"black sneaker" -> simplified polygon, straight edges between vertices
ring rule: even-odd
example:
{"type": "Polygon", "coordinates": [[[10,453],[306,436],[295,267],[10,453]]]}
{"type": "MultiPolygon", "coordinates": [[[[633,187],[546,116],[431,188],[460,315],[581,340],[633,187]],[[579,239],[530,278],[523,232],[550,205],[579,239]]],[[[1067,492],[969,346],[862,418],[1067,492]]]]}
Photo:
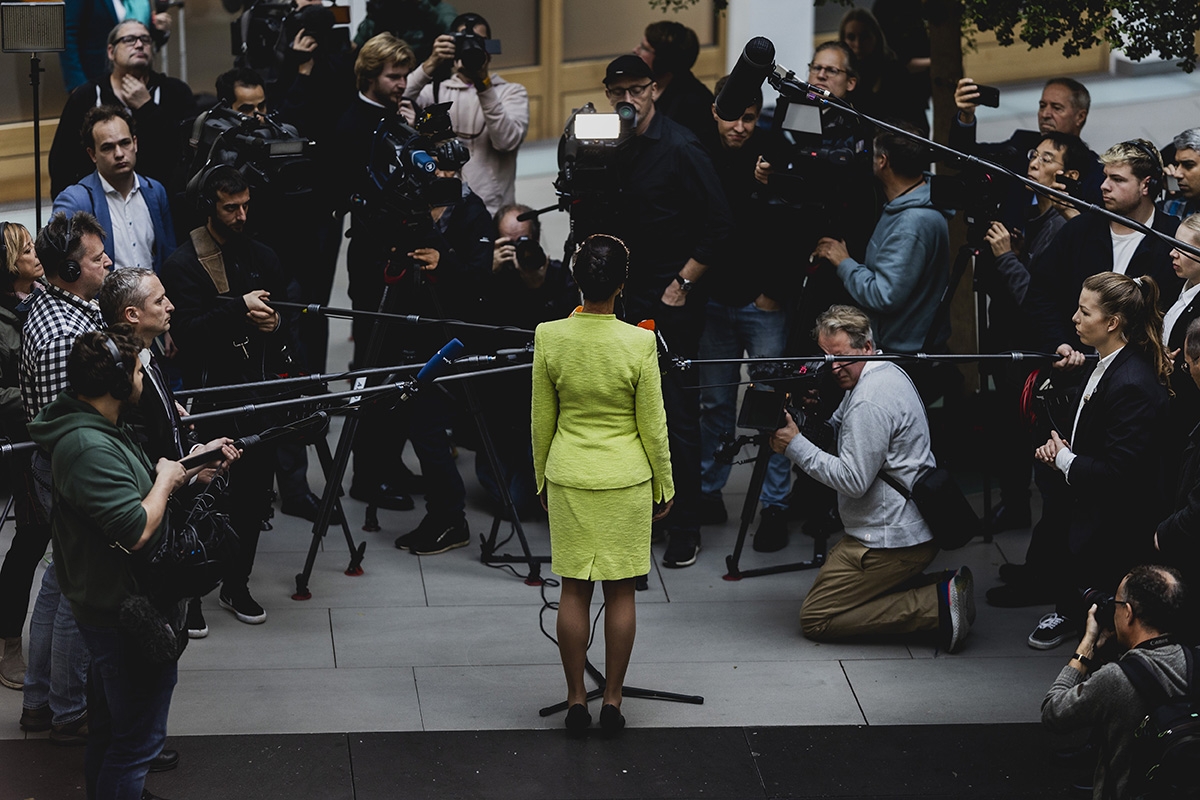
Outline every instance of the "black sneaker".
{"type": "Polygon", "coordinates": [[[187,611],[186,626],[189,639],[200,639],[204,638],[208,635],[209,630],[202,612],[201,599],[197,597],[190,600],[187,611]]]}
{"type": "Polygon", "coordinates": [[[397,549],[409,551],[416,544],[435,535],[438,525],[437,519],[431,515],[426,515],[420,522],[416,528],[409,532],[398,537],[394,543],[397,549]]]}
{"type": "Polygon", "coordinates": [[[722,497],[718,494],[701,493],[697,505],[697,514],[702,525],[715,525],[727,522],[728,516],[722,497]]]}
{"type": "Polygon", "coordinates": [[[781,507],[768,506],[762,509],[760,517],[760,523],[754,535],[753,549],[758,552],[775,552],[781,550],[788,544],[789,534],[786,522],[786,511],[781,507]]]}
{"type": "Polygon", "coordinates": [[[696,562],[698,554],[701,548],[699,532],[674,530],[668,533],[668,544],[662,560],[662,566],[670,568],[680,568],[690,566],[696,562]]]}
{"type": "Polygon", "coordinates": [[[433,555],[442,553],[452,549],[466,546],[470,540],[470,529],[465,517],[459,517],[455,520],[432,522],[423,535],[414,539],[408,546],[409,551],[416,555],[433,555]]]}
{"type": "Polygon", "coordinates": [[[226,593],[223,586],[219,599],[219,603],[221,607],[232,612],[238,620],[248,624],[260,624],[266,621],[267,615],[265,611],[252,597],[246,587],[226,593]]]}
{"type": "Polygon", "coordinates": [[[1078,626],[1073,620],[1056,612],[1052,612],[1043,616],[1035,629],[1028,638],[1028,645],[1033,649],[1046,650],[1056,648],[1078,632],[1078,626]]]}

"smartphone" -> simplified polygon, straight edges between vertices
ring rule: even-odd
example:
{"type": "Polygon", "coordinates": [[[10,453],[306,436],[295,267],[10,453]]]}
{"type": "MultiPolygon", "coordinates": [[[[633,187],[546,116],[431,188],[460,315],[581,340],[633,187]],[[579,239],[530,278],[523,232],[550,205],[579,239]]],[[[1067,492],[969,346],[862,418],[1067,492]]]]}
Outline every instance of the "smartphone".
{"type": "Polygon", "coordinates": [[[999,106],[999,88],[985,85],[975,85],[979,95],[976,101],[977,105],[998,108],[999,106]]]}
{"type": "Polygon", "coordinates": [[[1074,197],[1078,197],[1079,181],[1078,179],[1071,178],[1063,174],[1055,175],[1055,181],[1066,186],[1065,191],[1074,197]]]}

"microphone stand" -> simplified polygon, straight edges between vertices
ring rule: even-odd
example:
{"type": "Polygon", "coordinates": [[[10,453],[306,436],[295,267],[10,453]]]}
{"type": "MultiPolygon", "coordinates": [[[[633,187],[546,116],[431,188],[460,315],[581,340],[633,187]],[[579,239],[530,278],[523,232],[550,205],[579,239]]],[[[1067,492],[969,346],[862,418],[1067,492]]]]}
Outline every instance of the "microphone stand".
{"type": "Polygon", "coordinates": [[[967,154],[885,122],[860,111],[845,101],[832,95],[829,91],[800,80],[796,77],[794,72],[776,63],[767,75],[767,82],[788,100],[798,102],[816,102],[822,105],[832,105],[878,127],[919,143],[956,162],[963,162],[1004,175],[1021,183],[1035,193],[1060,201],[1082,211],[1092,211],[1113,222],[1155,237],[1177,249],[1200,258],[1200,248],[1187,243],[1135,220],[1120,215],[1069,194],[1040,184],[1027,176],[1012,171],[1001,165],[979,157],[967,154]]]}
{"type": "Polygon", "coordinates": [[[496,332],[508,332],[534,335],[532,330],[508,326],[501,326],[444,318],[433,318],[410,314],[400,314],[382,311],[382,305],[379,311],[358,310],[332,307],[315,304],[303,304],[271,300],[266,301],[272,308],[295,310],[303,314],[320,314],[331,317],[350,319],[371,319],[377,322],[416,324],[435,324],[486,330],[496,332]]]}

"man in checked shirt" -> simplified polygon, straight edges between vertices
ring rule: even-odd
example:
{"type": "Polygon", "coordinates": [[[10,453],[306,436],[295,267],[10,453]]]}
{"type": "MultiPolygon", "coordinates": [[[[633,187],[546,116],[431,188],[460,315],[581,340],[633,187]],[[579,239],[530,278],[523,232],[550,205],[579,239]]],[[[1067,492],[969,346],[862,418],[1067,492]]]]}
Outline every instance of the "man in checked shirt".
{"type": "MultiPolygon", "coordinates": [[[[93,300],[112,264],[104,249],[104,231],[94,216],[81,210],[69,218],[63,213],[56,213],[38,235],[34,246],[45,270],[48,290],[37,294],[25,322],[19,370],[19,385],[28,422],[67,386],[67,359],[78,335],[105,327],[98,306],[93,300]]],[[[45,571],[31,620],[29,657],[24,692],[21,728],[28,731],[49,730],[52,741],[61,744],[85,744],[87,733],[86,696],[87,652],[66,599],[62,597],[52,564],[45,571]]],[[[40,449],[31,457],[38,499],[48,520],[52,494],[49,455],[40,449]]]]}

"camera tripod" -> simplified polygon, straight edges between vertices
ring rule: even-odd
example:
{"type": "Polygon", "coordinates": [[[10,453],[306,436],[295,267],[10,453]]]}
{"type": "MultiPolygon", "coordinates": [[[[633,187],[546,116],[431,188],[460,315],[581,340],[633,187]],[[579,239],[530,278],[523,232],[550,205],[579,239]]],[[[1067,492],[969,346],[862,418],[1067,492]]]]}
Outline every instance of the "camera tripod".
{"type": "MultiPolygon", "coordinates": [[[[813,556],[810,560],[745,570],[738,568],[748,530],[755,516],[772,452],[769,444],[771,432],[761,431],[757,434],[741,436],[729,443],[729,447],[736,452],[749,443],[758,446],[757,454],[753,460],[754,466],[741,514],[739,530],[733,553],[726,557],[727,574],[722,577],[728,581],[735,581],[748,577],[819,568],[826,562],[827,536],[814,537],[813,556]]],[[[747,463],[743,460],[735,463],[747,463]]]]}

